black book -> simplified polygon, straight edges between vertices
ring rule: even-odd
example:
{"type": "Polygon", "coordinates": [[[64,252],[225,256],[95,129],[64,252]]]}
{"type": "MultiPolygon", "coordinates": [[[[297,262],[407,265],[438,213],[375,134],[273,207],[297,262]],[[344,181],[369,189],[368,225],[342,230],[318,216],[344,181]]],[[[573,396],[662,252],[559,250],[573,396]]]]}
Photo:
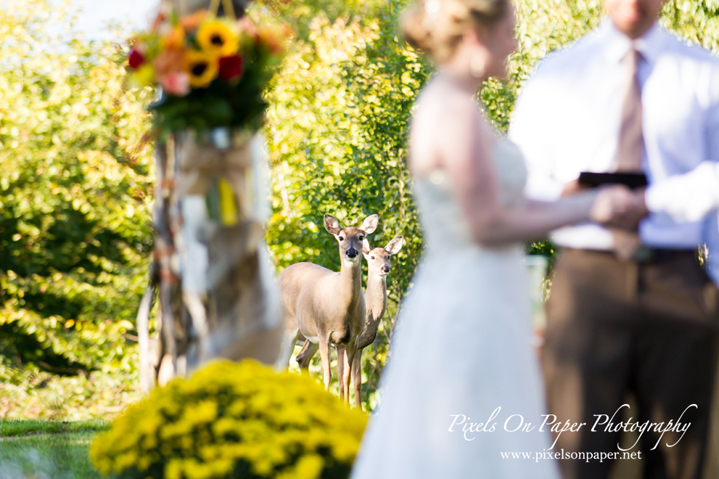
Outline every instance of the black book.
{"type": "Polygon", "coordinates": [[[648,186],[648,181],[646,175],[643,173],[604,173],[582,172],[579,177],[579,184],[582,186],[591,187],[595,187],[608,184],[621,184],[631,188],[642,188],[648,186]]]}

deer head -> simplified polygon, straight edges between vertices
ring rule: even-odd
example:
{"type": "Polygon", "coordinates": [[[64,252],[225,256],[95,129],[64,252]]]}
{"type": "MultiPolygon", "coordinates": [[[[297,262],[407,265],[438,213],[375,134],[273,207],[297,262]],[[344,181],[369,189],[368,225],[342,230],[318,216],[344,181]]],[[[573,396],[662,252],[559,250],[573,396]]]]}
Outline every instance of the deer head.
{"type": "Polygon", "coordinates": [[[352,263],[359,262],[360,258],[360,253],[363,248],[363,243],[366,239],[366,235],[373,233],[376,229],[378,224],[378,215],[374,214],[369,216],[365,219],[360,227],[342,227],[337,219],[331,215],[327,214],[323,217],[326,230],[336,238],[339,244],[340,257],[343,262],[346,260],[352,263]]]}
{"type": "Polygon", "coordinates": [[[369,275],[374,275],[385,276],[391,272],[391,265],[390,256],[398,253],[403,245],[404,240],[402,235],[394,238],[383,248],[382,247],[371,249],[369,243],[366,239],[363,243],[363,254],[368,263],[368,269],[369,275]]]}

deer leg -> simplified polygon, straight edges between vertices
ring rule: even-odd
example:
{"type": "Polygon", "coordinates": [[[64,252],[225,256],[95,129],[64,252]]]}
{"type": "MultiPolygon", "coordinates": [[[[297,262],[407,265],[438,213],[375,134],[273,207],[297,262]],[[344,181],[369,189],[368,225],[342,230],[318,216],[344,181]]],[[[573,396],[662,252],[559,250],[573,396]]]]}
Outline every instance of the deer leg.
{"type": "Polygon", "coordinates": [[[354,391],[355,404],[358,409],[362,410],[361,403],[361,364],[362,348],[360,348],[356,351],[352,365],[352,380],[354,391]]]}
{"type": "Polygon", "coordinates": [[[344,390],[347,392],[343,399],[346,405],[349,406],[349,397],[350,385],[351,371],[356,351],[354,344],[351,343],[344,347],[345,351],[344,366],[346,369],[343,370],[343,374],[338,371],[338,378],[342,381],[344,390]]]}
{"type": "Polygon", "coordinates": [[[344,382],[344,378],[346,371],[349,372],[349,368],[346,369],[346,355],[347,351],[344,345],[336,344],[337,356],[337,369],[339,392],[339,396],[341,400],[348,396],[348,389],[344,382]]]}
{"type": "Polygon", "coordinates": [[[296,359],[299,364],[300,369],[306,372],[308,369],[312,358],[316,353],[318,349],[318,345],[315,343],[313,343],[308,340],[305,343],[301,351],[297,355],[296,359]]]}
{"type": "Polygon", "coordinates": [[[328,391],[331,380],[331,369],[330,365],[329,344],[328,340],[320,336],[319,341],[319,347],[321,358],[323,370],[323,374],[325,389],[328,391]]]}
{"type": "Polygon", "coordinates": [[[297,363],[302,364],[305,360],[306,362],[306,356],[307,354],[311,344],[312,344],[309,340],[305,340],[305,341],[300,351],[296,356],[295,359],[297,363]]]}

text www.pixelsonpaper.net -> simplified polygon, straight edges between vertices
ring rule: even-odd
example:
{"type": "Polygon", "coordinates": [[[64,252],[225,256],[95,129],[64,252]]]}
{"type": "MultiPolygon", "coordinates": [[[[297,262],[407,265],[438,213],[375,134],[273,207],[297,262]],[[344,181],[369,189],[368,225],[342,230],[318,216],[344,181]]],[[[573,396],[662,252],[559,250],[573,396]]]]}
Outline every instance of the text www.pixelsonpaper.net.
{"type": "Polygon", "coordinates": [[[557,451],[525,452],[500,452],[502,459],[518,459],[533,460],[536,462],[543,460],[557,460],[562,459],[579,460],[583,460],[587,462],[594,461],[604,462],[604,461],[628,459],[642,459],[642,451],[635,451],[631,452],[627,451],[601,452],[586,452],[582,451],[574,452],[567,452],[563,450],[557,451]]]}

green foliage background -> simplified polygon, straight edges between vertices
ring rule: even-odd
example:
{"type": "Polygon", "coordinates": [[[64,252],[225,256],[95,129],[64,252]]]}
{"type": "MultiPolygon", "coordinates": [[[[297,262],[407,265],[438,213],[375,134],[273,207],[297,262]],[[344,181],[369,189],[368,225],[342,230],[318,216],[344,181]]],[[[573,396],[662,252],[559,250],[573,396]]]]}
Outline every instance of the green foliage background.
{"type": "MultiPolygon", "coordinates": [[[[0,362],[0,381],[27,390],[56,379],[48,373],[74,374],[78,371],[120,371],[127,379],[112,383],[130,392],[127,385],[135,380],[134,316],[146,278],[152,240],[150,214],[153,173],[152,146],[145,136],[150,120],[144,109],[152,99],[153,91],[124,88],[123,47],[46,33],[53,22],[61,26],[68,22],[63,4],[49,5],[49,0],[31,0],[0,8],[0,362]]],[[[266,93],[270,106],[266,128],[273,174],[273,213],[266,236],[279,270],[297,261],[312,261],[331,268],[339,267],[335,241],[321,226],[324,213],[334,214],[345,224],[358,225],[367,214],[380,214],[380,228],[370,238],[372,246],[382,246],[399,233],[408,239],[389,278],[390,303],[376,342],[364,354],[365,406],[372,407],[379,374],[386,360],[393,320],[422,253],[422,236],[406,167],[406,131],[414,100],[433,67],[399,38],[397,22],[406,0],[318,0],[296,1],[265,0],[255,3],[249,14],[259,22],[286,22],[298,33],[281,70],[266,93]]],[[[490,81],[480,94],[484,109],[500,131],[506,131],[517,92],[538,59],[596,27],[603,12],[599,0],[517,0],[519,50],[511,57],[508,81],[490,81]]],[[[662,23],[687,38],[719,53],[719,2],[715,0],[672,0],[665,6],[662,23]]],[[[89,401],[100,401],[95,393],[84,393],[95,381],[86,374],[56,387],[61,398],[70,389],[89,401]]],[[[10,400],[4,392],[0,398],[0,415],[18,414],[22,393],[10,400]]],[[[528,245],[531,252],[553,254],[550,243],[528,245]]],[[[112,409],[96,409],[98,415],[112,409]]]]}
{"type": "MultiPolygon", "coordinates": [[[[334,1],[298,2],[272,10],[281,20],[298,26],[296,49],[267,95],[271,104],[266,131],[269,140],[274,182],[273,216],[267,238],[280,270],[296,261],[313,261],[329,268],[339,268],[335,241],[322,227],[322,215],[329,212],[349,224],[358,224],[368,213],[380,214],[380,229],[369,238],[372,246],[382,246],[399,233],[409,240],[396,259],[396,266],[389,277],[389,306],[375,343],[364,351],[363,362],[365,407],[373,407],[379,374],[386,360],[393,321],[422,252],[421,231],[411,193],[411,184],[406,168],[406,132],[414,99],[434,70],[427,60],[405,44],[399,35],[398,16],[409,1],[354,1],[343,10],[334,1]]],[[[508,80],[487,82],[481,94],[482,106],[499,131],[506,132],[517,93],[538,60],[596,27],[604,13],[599,0],[516,0],[518,49],[510,58],[508,80]]],[[[719,5],[709,0],[676,0],[666,4],[661,23],[686,38],[719,52],[719,5]]],[[[529,253],[553,255],[555,249],[548,241],[528,245],[529,253]]],[[[316,357],[314,370],[321,373],[316,357]]],[[[254,15],[267,10],[255,9],[254,15]]]]}
{"type": "MultiPolygon", "coordinates": [[[[69,21],[66,4],[36,0],[27,2],[13,2],[13,8],[0,7],[0,211],[0,380],[20,386],[29,384],[47,386],[49,380],[43,373],[73,374],[97,370],[132,376],[136,370],[136,348],[130,347],[138,298],[143,290],[152,240],[149,213],[153,175],[151,142],[145,137],[150,121],[144,108],[154,93],[150,91],[127,91],[124,86],[123,52],[115,45],[83,41],[64,31],[69,21]]],[[[9,387],[3,388],[0,406],[7,416],[25,408],[32,416],[31,398],[9,387]]],[[[61,389],[59,401],[74,405],[75,394],[61,389]]],[[[85,399],[95,393],[83,387],[78,395],[85,399]]],[[[73,392],[82,381],[75,380],[65,386],[73,392]]]]}

